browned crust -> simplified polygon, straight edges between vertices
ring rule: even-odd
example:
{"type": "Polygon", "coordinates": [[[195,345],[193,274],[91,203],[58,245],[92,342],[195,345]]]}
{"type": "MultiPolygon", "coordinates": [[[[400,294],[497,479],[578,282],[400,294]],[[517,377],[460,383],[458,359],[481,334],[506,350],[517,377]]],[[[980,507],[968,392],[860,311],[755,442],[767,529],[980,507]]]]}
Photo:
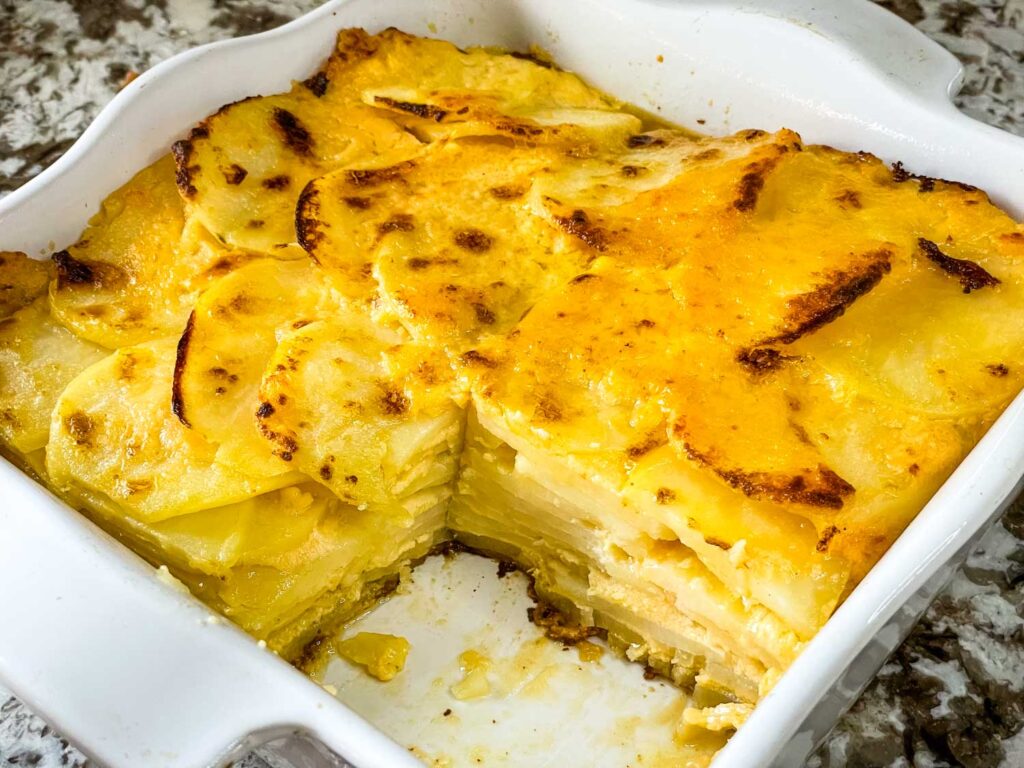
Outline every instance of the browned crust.
{"type": "Polygon", "coordinates": [[[339,31],[336,44],[336,48],[331,58],[344,63],[368,59],[375,55],[379,48],[381,37],[388,36],[408,37],[405,34],[393,28],[389,28],[379,35],[370,35],[365,30],[358,28],[350,28],[339,31]]]}
{"type": "Polygon", "coordinates": [[[371,207],[372,203],[369,198],[356,196],[343,197],[343,202],[350,208],[354,210],[367,210],[371,207]]]}
{"type": "Polygon", "coordinates": [[[586,212],[580,209],[576,209],[568,216],[553,215],[553,219],[558,226],[568,234],[577,238],[593,249],[602,252],[606,250],[608,245],[608,236],[604,229],[591,223],[586,212]]]}
{"type": "Polygon", "coordinates": [[[355,187],[369,187],[399,179],[413,169],[416,165],[411,161],[405,161],[395,165],[377,169],[351,170],[346,172],[346,180],[355,187]]]}
{"type": "Polygon", "coordinates": [[[698,464],[709,469],[731,486],[750,498],[765,499],[781,504],[793,503],[828,509],[841,509],[844,505],[844,499],[855,492],[855,488],[827,466],[820,464],[814,469],[805,469],[794,475],[778,472],[755,471],[721,466],[712,455],[698,450],[685,441],[682,448],[688,458],[698,464]]]}
{"type": "Polygon", "coordinates": [[[314,140],[308,129],[292,112],[276,106],[272,113],[272,121],[286,146],[300,156],[311,157],[313,153],[314,140]]]}
{"type": "Polygon", "coordinates": [[[756,161],[746,166],[744,175],[740,179],[737,189],[737,195],[732,204],[735,209],[742,212],[749,212],[755,209],[761,192],[764,187],[768,175],[775,168],[779,161],[777,156],[756,161]]]}
{"type": "Polygon", "coordinates": [[[188,199],[194,198],[198,191],[194,184],[194,176],[199,170],[199,166],[191,163],[194,152],[194,145],[192,139],[196,137],[196,130],[194,128],[190,138],[177,141],[172,144],[171,151],[176,165],[175,182],[181,195],[188,199]]]}
{"type": "Polygon", "coordinates": [[[186,415],[184,399],[182,389],[182,382],[195,323],[195,311],[193,310],[190,314],[183,332],[177,344],[175,363],[172,380],[171,405],[172,412],[185,427],[191,428],[192,426],[186,415]]]}
{"type": "Polygon", "coordinates": [[[657,136],[653,136],[649,134],[639,134],[630,136],[626,140],[626,144],[628,148],[636,148],[659,147],[665,146],[666,142],[664,138],[657,136]]]}
{"type": "Polygon", "coordinates": [[[974,290],[997,285],[1001,283],[999,279],[993,276],[977,263],[967,260],[954,258],[943,253],[935,243],[924,238],[918,238],[918,245],[920,250],[926,258],[937,266],[944,272],[952,276],[957,277],[965,294],[969,294],[974,290]]]}
{"type": "Polygon", "coordinates": [[[432,120],[436,122],[440,122],[447,116],[448,111],[434,105],[410,102],[398,100],[383,96],[374,96],[374,102],[391,108],[400,111],[412,114],[420,118],[432,120]]]}
{"type": "Polygon", "coordinates": [[[647,436],[640,442],[627,447],[626,454],[629,459],[635,460],[642,457],[651,451],[667,443],[667,436],[663,433],[653,433],[647,436]]]}
{"type": "Polygon", "coordinates": [[[233,163],[222,170],[226,182],[230,185],[238,185],[248,176],[248,171],[243,167],[237,163],[233,163]]]}
{"type": "Polygon", "coordinates": [[[474,312],[477,322],[483,325],[493,325],[497,320],[496,314],[485,304],[481,302],[472,302],[471,306],[474,312]]]}
{"type": "Polygon", "coordinates": [[[599,627],[589,626],[583,626],[569,619],[560,611],[551,604],[539,598],[531,581],[529,594],[536,604],[526,610],[528,619],[542,630],[547,637],[570,647],[593,637],[607,639],[607,630],[599,627]]]}
{"type": "Polygon", "coordinates": [[[282,190],[287,188],[291,182],[290,176],[286,174],[279,174],[274,176],[268,177],[262,180],[261,185],[264,188],[270,190],[282,190]]]}
{"type": "Polygon", "coordinates": [[[292,461],[294,455],[300,448],[294,436],[280,433],[272,429],[264,423],[266,419],[272,416],[276,410],[271,403],[265,401],[260,404],[256,412],[257,426],[261,434],[268,440],[276,445],[272,453],[287,462],[292,461]]]}
{"type": "Polygon", "coordinates": [[[405,414],[409,410],[410,404],[409,398],[400,390],[390,385],[384,385],[380,402],[383,413],[394,416],[399,416],[405,414]]]}
{"type": "Polygon", "coordinates": [[[838,528],[834,525],[830,525],[823,531],[816,545],[815,549],[820,553],[825,553],[828,551],[830,543],[834,536],[840,532],[838,528]]]}
{"type": "Polygon", "coordinates": [[[907,181],[914,180],[919,181],[919,191],[926,193],[933,191],[937,183],[953,186],[968,192],[978,191],[978,188],[972,185],[961,182],[917,174],[910,172],[903,166],[902,162],[897,161],[891,165],[891,173],[893,181],[897,183],[903,183],[907,181]]]}
{"type": "Polygon", "coordinates": [[[318,98],[323,97],[326,93],[329,82],[328,78],[325,72],[321,71],[311,77],[303,81],[303,85],[318,98]]]}
{"type": "Polygon", "coordinates": [[[500,185],[490,189],[489,192],[494,198],[502,200],[508,200],[520,198],[524,195],[526,190],[522,187],[514,185],[500,185]]]}
{"type": "MultiPolygon", "coordinates": [[[[336,636],[340,626],[352,620],[362,612],[378,604],[394,592],[400,584],[400,575],[392,574],[364,586],[363,591],[352,615],[346,615],[338,621],[317,628],[316,633],[302,648],[296,656],[287,659],[291,665],[308,676],[315,677],[329,661],[332,647],[331,639],[336,636]]],[[[416,566],[417,561],[410,564],[416,566]]]]}
{"type": "Polygon", "coordinates": [[[873,289],[891,269],[892,250],[884,248],[863,255],[857,264],[847,269],[834,271],[826,275],[826,281],[808,292],[794,297],[788,301],[788,311],[782,327],[778,333],[761,341],[757,346],[765,346],[777,343],[790,344],[842,316],[852,303],[873,289]]]}
{"type": "Polygon", "coordinates": [[[862,209],[862,202],[858,191],[848,189],[833,198],[839,205],[842,209],[862,209]]]}
{"type": "Polygon", "coordinates": [[[736,356],[736,360],[751,373],[761,375],[777,370],[787,361],[793,359],[792,356],[787,356],[770,347],[749,347],[740,349],[736,356]]]}
{"type": "Polygon", "coordinates": [[[299,196],[296,204],[295,223],[296,238],[299,245],[316,260],[314,252],[324,236],[320,228],[320,222],[318,218],[320,211],[319,191],[315,179],[306,184],[299,196]]]}
{"type": "MultiPolygon", "coordinates": [[[[527,122],[508,119],[494,123],[493,126],[496,130],[518,137],[535,137],[544,133],[544,129],[527,122]]],[[[551,133],[558,133],[558,128],[552,128],[551,133]]]]}
{"type": "Polygon", "coordinates": [[[56,268],[58,290],[68,285],[97,285],[100,281],[94,269],[87,263],[77,260],[65,249],[52,254],[51,258],[56,268]]]}
{"type": "Polygon", "coordinates": [[[415,224],[412,215],[403,213],[397,213],[377,226],[378,237],[382,237],[392,232],[412,232],[415,228],[415,224]]]}
{"type": "Polygon", "coordinates": [[[456,245],[464,250],[477,253],[483,253],[490,249],[493,243],[493,238],[481,230],[474,228],[467,228],[469,229],[460,230],[455,233],[453,240],[456,245]]]}
{"type": "Polygon", "coordinates": [[[498,363],[492,359],[487,357],[476,350],[469,350],[460,355],[460,361],[465,365],[482,367],[487,368],[493,368],[497,367],[498,363]]]}
{"type": "Polygon", "coordinates": [[[508,55],[516,59],[528,61],[541,67],[547,69],[558,69],[551,61],[547,60],[532,52],[524,52],[512,51],[508,55]]]}

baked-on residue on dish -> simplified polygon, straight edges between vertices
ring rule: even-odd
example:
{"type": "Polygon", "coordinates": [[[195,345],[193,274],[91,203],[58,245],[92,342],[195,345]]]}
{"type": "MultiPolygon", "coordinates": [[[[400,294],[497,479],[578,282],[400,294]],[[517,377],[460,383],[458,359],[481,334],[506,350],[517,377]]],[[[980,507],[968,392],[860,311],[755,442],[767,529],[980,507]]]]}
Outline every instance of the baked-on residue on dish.
{"type": "Polygon", "coordinates": [[[7,455],[272,648],[297,662],[311,639],[371,606],[396,585],[398,572],[453,542],[514,564],[532,576],[539,601],[533,617],[566,643],[600,633],[628,656],[698,694],[684,722],[724,733],[736,727],[992,423],[1024,383],[1024,230],[973,186],[915,175],[871,156],[805,143],[789,129],[707,138],[644,123],[637,113],[541,59],[384,32],[344,30],[323,70],[284,93],[227,104],[109,197],[80,239],[42,265],[14,252],[0,257],[0,440],[7,455]]]}

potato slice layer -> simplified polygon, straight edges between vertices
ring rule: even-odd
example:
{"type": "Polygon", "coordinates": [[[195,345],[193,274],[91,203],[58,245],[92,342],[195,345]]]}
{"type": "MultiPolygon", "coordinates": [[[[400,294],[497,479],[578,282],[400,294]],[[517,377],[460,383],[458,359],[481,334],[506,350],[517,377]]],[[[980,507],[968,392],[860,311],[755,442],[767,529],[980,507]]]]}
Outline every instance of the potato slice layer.
{"type": "Polygon", "coordinates": [[[452,400],[450,367],[444,355],[425,347],[402,344],[405,335],[376,327],[366,318],[351,314],[311,324],[283,338],[268,365],[260,393],[259,423],[279,456],[287,455],[300,470],[321,481],[348,503],[372,505],[376,509],[397,509],[404,498],[424,487],[447,483],[453,479],[462,431],[462,410],[452,400]]]}
{"type": "Polygon", "coordinates": [[[171,411],[171,388],[177,340],[173,337],[133,347],[123,348],[83,371],[62,393],[53,412],[50,443],[47,448],[47,468],[55,486],[72,492],[79,486],[102,505],[106,501],[115,514],[124,514],[148,523],[233,503],[301,481],[303,476],[285,471],[276,473],[242,472],[217,461],[217,446],[185,427],[171,411]]]}
{"type": "Polygon", "coordinates": [[[35,302],[0,321],[0,440],[15,451],[24,454],[43,448],[49,439],[50,415],[61,392],[68,383],[83,370],[107,355],[107,350],[79,338],[56,322],[50,315],[45,296],[41,296],[35,302]]]}

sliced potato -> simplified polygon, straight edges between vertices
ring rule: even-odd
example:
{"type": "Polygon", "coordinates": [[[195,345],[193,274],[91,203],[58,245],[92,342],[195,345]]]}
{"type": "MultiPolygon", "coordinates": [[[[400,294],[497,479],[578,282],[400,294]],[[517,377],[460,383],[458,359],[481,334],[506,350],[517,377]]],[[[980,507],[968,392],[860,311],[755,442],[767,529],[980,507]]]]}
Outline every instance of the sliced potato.
{"type": "Polygon", "coordinates": [[[253,261],[215,283],[199,300],[180,342],[174,376],[174,409],[182,423],[198,436],[218,446],[218,461],[245,472],[273,475],[288,473],[289,465],[271,452],[271,447],[257,429],[258,389],[267,361],[275,351],[279,336],[295,328],[340,311],[340,299],[320,269],[309,261],[280,261],[265,258],[253,261]]]}
{"type": "Polygon", "coordinates": [[[38,297],[46,292],[51,273],[51,263],[34,259],[21,252],[0,251],[0,320],[31,303],[38,297]]]}
{"type": "Polygon", "coordinates": [[[1001,410],[1024,384],[1024,367],[1019,360],[1024,344],[1024,318],[1018,309],[1024,305],[1024,229],[987,200],[983,192],[940,181],[892,183],[893,173],[878,161],[863,160],[837,175],[834,153],[814,147],[783,168],[766,185],[761,227],[777,226],[783,215],[808,241],[856,227],[892,250],[890,270],[876,286],[849,306],[842,317],[780,347],[788,355],[813,359],[837,390],[856,391],[934,417],[968,420],[1001,410]],[[837,201],[846,201],[846,209],[837,213],[837,201]]]}
{"type": "Polygon", "coordinates": [[[259,420],[263,431],[279,455],[293,456],[296,467],[317,479],[349,503],[397,509],[402,498],[426,486],[449,482],[454,476],[458,446],[461,440],[461,409],[452,402],[452,378],[446,358],[435,349],[401,344],[405,335],[378,329],[367,318],[354,315],[341,315],[305,326],[284,337],[271,359],[260,392],[259,420]]]}
{"type": "Polygon", "coordinates": [[[181,328],[188,311],[178,300],[178,261],[182,256],[178,247],[185,221],[183,208],[174,185],[174,168],[172,158],[165,156],[139,173],[107,198],[76,244],[54,254],[57,276],[50,289],[52,312],[57,319],[81,337],[111,349],[172,333],[181,328]]]}
{"type": "Polygon", "coordinates": [[[225,247],[195,219],[185,220],[182,205],[175,188],[173,163],[168,155],[142,171],[108,198],[76,244],[54,255],[58,274],[49,291],[53,315],[79,336],[112,349],[181,332],[197,294],[214,280],[253,258],[251,253],[225,247]]]}
{"type": "Polygon", "coordinates": [[[391,29],[374,36],[361,30],[344,30],[324,71],[285,94],[247,99],[225,107],[199,124],[186,139],[175,144],[179,190],[198,220],[225,243],[278,256],[295,249],[294,205],[308,181],[342,166],[384,162],[414,153],[422,141],[465,135],[499,135],[518,141],[554,140],[572,145],[625,136],[640,129],[640,120],[617,110],[619,103],[590,88],[573,75],[513,56],[496,56],[479,48],[465,52],[446,42],[416,38],[391,29]]]}
{"type": "Polygon", "coordinates": [[[298,473],[244,473],[217,462],[217,447],[180,423],[171,410],[171,388],[177,340],[173,337],[121,349],[82,372],[63,392],[53,412],[50,443],[47,448],[47,469],[55,486],[74,495],[78,487],[104,507],[144,522],[153,522],[241,501],[303,480],[298,473]]]}
{"type": "Polygon", "coordinates": [[[56,322],[50,315],[44,295],[30,305],[0,321],[0,440],[17,453],[26,454],[44,447],[48,441],[51,413],[62,390],[79,373],[108,354],[107,350],[79,338],[56,322]]]}
{"type": "Polygon", "coordinates": [[[413,36],[392,28],[372,36],[360,29],[342,30],[322,76],[326,99],[355,99],[387,111],[420,137],[431,140],[461,136],[493,135],[529,141],[587,142],[617,136],[621,138],[640,130],[641,120],[621,110],[621,103],[588,86],[576,75],[558,69],[533,56],[501,53],[479,47],[461,50],[449,42],[413,36]]]}
{"type": "Polygon", "coordinates": [[[224,243],[278,257],[302,254],[295,244],[294,210],[296,200],[305,185],[313,178],[343,164],[398,151],[412,151],[420,142],[372,108],[358,106],[344,107],[319,99],[300,84],[287,94],[249,99],[227,106],[194,129],[188,139],[175,143],[179,190],[193,214],[224,243]]]}
{"type": "Polygon", "coordinates": [[[300,561],[303,557],[300,548],[310,537],[333,500],[327,491],[314,483],[309,483],[283,488],[238,502],[157,522],[148,527],[148,534],[157,541],[170,558],[183,566],[209,573],[225,574],[238,564],[277,564],[277,560],[291,556],[300,561]]]}
{"type": "Polygon", "coordinates": [[[520,150],[498,142],[464,140],[435,144],[415,158],[391,166],[341,170],[312,182],[302,197],[296,217],[303,234],[303,244],[313,257],[355,295],[370,291],[371,276],[377,279],[381,317],[396,317],[418,341],[459,347],[478,336],[510,329],[538,297],[583,271],[591,255],[574,248],[556,248],[554,230],[530,213],[524,202],[533,181],[564,161],[564,155],[555,148],[520,150]]]}

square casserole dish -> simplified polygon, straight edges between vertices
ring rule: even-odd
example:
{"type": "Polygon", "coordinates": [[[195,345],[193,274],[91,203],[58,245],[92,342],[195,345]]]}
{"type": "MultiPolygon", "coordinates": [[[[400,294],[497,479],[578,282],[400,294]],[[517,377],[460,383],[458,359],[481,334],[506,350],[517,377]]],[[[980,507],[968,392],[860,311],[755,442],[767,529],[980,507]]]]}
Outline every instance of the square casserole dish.
{"type": "MultiPolygon", "coordinates": [[[[188,127],[225,103],[250,95],[283,92],[326,59],[339,29],[358,25],[373,31],[390,26],[467,45],[495,45],[522,50],[539,44],[560,64],[606,92],[701,133],[722,134],[744,128],[793,128],[806,140],[901,160],[917,172],[976,184],[1018,219],[1024,214],[1024,141],[960,115],[949,100],[961,81],[960,67],[952,56],[899,19],[865,0],[559,0],[336,0],[275,31],[191,50],[153,68],[120,93],[60,161],[0,203],[0,231],[4,245],[42,257],[74,240],[104,197],[165,151],[188,127]]],[[[421,763],[295,670],[189,597],[155,578],[153,569],[5,461],[0,460],[0,679],[100,764],[114,766],[218,767],[264,741],[287,741],[299,764],[392,768],[421,763]]],[[[1024,465],[1024,397],[1019,395],[914,521],[832,617],[715,760],[715,768],[798,766],[857,696],[993,520],[1020,489],[1024,465]]]]}

